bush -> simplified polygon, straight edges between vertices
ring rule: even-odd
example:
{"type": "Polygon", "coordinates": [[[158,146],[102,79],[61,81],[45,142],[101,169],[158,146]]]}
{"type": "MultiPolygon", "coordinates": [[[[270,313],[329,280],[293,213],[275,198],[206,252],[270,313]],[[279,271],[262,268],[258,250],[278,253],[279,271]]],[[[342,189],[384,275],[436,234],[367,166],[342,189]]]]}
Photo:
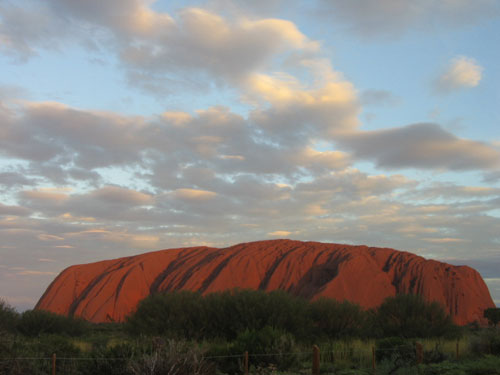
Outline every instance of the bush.
{"type": "Polygon", "coordinates": [[[416,361],[415,349],[413,344],[407,340],[400,337],[389,337],[379,340],[376,344],[376,359],[378,363],[384,360],[393,358],[395,355],[405,359],[405,361],[416,361]]]}
{"type": "Polygon", "coordinates": [[[484,317],[488,319],[489,324],[494,326],[495,328],[500,321],[500,308],[488,308],[484,310],[483,315],[484,317]]]}
{"type": "Polygon", "coordinates": [[[379,334],[383,337],[397,336],[407,338],[420,338],[443,337],[451,338],[460,336],[460,328],[453,324],[451,317],[447,315],[441,305],[436,302],[427,302],[421,297],[417,295],[401,295],[387,298],[379,307],[376,311],[374,319],[376,324],[380,330],[379,334]]]}
{"type": "Polygon", "coordinates": [[[128,369],[131,374],[138,375],[148,374],[153,375],[183,375],[187,374],[194,375],[215,375],[215,368],[203,358],[203,352],[196,346],[188,345],[184,342],[178,342],[173,340],[169,340],[164,347],[159,348],[151,353],[145,353],[138,357],[130,361],[128,369]]]}
{"type": "Polygon", "coordinates": [[[164,335],[180,339],[220,339],[233,340],[242,332],[246,330],[259,330],[267,326],[271,326],[304,337],[310,334],[311,323],[307,315],[307,301],[280,291],[268,293],[261,291],[241,290],[220,292],[202,296],[198,293],[184,291],[154,294],[140,302],[135,313],[127,318],[126,329],[133,334],[164,335]]]}
{"type": "Polygon", "coordinates": [[[13,333],[15,332],[15,328],[19,319],[19,314],[8,304],[4,300],[0,299],[0,331],[13,333]]]}
{"type": "Polygon", "coordinates": [[[378,341],[376,347],[376,359],[381,365],[380,367],[385,368],[389,374],[399,374],[397,373],[409,374],[410,372],[409,368],[416,365],[416,353],[414,344],[400,337],[390,337],[378,341]]]}
{"type": "Polygon", "coordinates": [[[273,327],[293,334],[299,337],[310,335],[310,329],[311,325],[307,315],[308,302],[301,298],[293,296],[283,291],[275,291],[269,292],[237,289],[235,290],[210,294],[204,297],[204,315],[207,319],[204,325],[206,329],[205,338],[224,338],[228,340],[233,340],[242,332],[246,330],[260,330],[267,326],[273,327]]]}
{"type": "Polygon", "coordinates": [[[360,306],[347,301],[339,302],[333,299],[321,298],[310,304],[310,312],[315,328],[315,337],[325,336],[330,339],[341,339],[351,337],[359,337],[362,333],[362,331],[366,317],[366,313],[360,306]]]}
{"type": "Polygon", "coordinates": [[[173,337],[180,339],[196,339],[202,337],[205,330],[203,325],[206,321],[205,313],[202,308],[202,301],[203,297],[198,293],[187,291],[180,291],[178,292],[153,294],[140,302],[135,313],[127,317],[126,326],[127,331],[135,335],[143,334],[148,335],[161,335],[173,337]]]}
{"type": "Polygon", "coordinates": [[[495,330],[490,329],[486,329],[476,333],[469,341],[469,350],[476,356],[485,354],[500,355],[500,333],[495,330]]]}
{"type": "Polygon", "coordinates": [[[122,375],[128,373],[129,365],[134,352],[133,347],[127,343],[123,343],[109,348],[103,347],[94,347],[90,353],[91,360],[84,361],[80,367],[80,371],[82,375],[122,375]],[[108,359],[112,357],[112,361],[108,359]]]}
{"type": "Polygon", "coordinates": [[[280,370],[286,370],[298,363],[298,358],[296,354],[295,343],[293,336],[286,332],[267,326],[259,330],[247,330],[239,334],[234,343],[233,350],[237,353],[243,353],[248,350],[250,356],[249,361],[252,365],[260,367],[267,367],[274,364],[280,370]]]}
{"type": "Polygon", "coordinates": [[[89,330],[89,323],[82,319],[69,317],[42,310],[26,310],[21,316],[17,323],[17,328],[19,332],[27,336],[38,336],[44,334],[65,334],[73,336],[80,336],[89,330]]]}

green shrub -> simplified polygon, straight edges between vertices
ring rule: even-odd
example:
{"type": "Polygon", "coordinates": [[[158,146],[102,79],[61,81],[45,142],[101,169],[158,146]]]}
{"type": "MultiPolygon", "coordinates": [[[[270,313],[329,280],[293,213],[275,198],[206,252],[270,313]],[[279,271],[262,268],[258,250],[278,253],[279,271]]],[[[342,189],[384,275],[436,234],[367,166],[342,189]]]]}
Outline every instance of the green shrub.
{"type": "Polygon", "coordinates": [[[274,364],[280,370],[286,370],[298,363],[298,356],[295,354],[296,350],[295,341],[292,335],[284,331],[267,326],[259,330],[246,330],[238,335],[234,343],[233,350],[238,353],[243,353],[247,350],[250,355],[249,362],[256,367],[267,367],[274,364]]]}
{"type": "Polygon", "coordinates": [[[413,344],[407,340],[400,337],[389,337],[377,341],[376,346],[376,357],[377,363],[387,359],[400,358],[407,362],[415,361],[416,359],[415,348],[413,344]]]}
{"type": "Polygon", "coordinates": [[[218,337],[233,340],[242,332],[246,330],[260,330],[267,326],[271,326],[281,330],[289,332],[301,338],[310,335],[311,324],[307,315],[308,302],[301,298],[293,296],[283,291],[275,291],[269,292],[249,290],[237,290],[214,293],[207,295],[204,299],[204,312],[203,316],[207,318],[204,325],[206,338],[213,338],[218,337]]]}
{"type": "Polygon", "coordinates": [[[83,334],[89,330],[89,323],[81,319],[69,317],[42,310],[26,310],[21,316],[17,323],[17,328],[19,332],[27,336],[38,336],[44,334],[65,334],[73,336],[78,336],[83,334]]]}
{"type": "Polygon", "coordinates": [[[217,341],[206,344],[206,350],[205,355],[208,361],[214,364],[216,371],[223,374],[232,374],[241,373],[243,368],[243,352],[235,352],[234,343],[225,341],[217,341]]]}
{"type": "Polygon", "coordinates": [[[378,334],[384,337],[398,336],[407,338],[456,337],[460,336],[460,331],[458,327],[454,325],[451,318],[437,302],[427,302],[419,295],[401,294],[394,297],[387,298],[377,309],[372,323],[376,324],[380,331],[378,334]]]}
{"type": "Polygon", "coordinates": [[[85,356],[90,356],[90,360],[82,361],[79,367],[82,375],[120,375],[127,374],[129,370],[129,364],[133,356],[134,350],[133,345],[126,343],[107,348],[102,346],[100,347],[94,347],[90,353],[85,356]]]}
{"type": "Polygon", "coordinates": [[[8,304],[4,300],[0,299],[0,332],[7,332],[14,333],[17,323],[19,319],[19,314],[8,304]]]}
{"type": "Polygon", "coordinates": [[[339,302],[333,299],[322,298],[310,303],[310,310],[311,318],[314,323],[315,329],[315,337],[325,336],[329,339],[341,339],[351,337],[359,337],[362,333],[362,331],[366,317],[366,313],[359,305],[351,303],[347,301],[339,302]]]}
{"type": "Polygon", "coordinates": [[[470,352],[477,356],[485,354],[500,355],[500,332],[493,329],[485,329],[475,333],[469,340],[469,348],[470,352]]]}
{"type": "Polygon", "coordinates": [[[203,336],[204,329],[203,324],[207,320],[201,306],[203,297],[198,293],[187,291],[180,291],[178,292],[153,294],[140,302],[135,313],[127,317],[126,326],[126,330],[132,334],[137,335],[141,334],[148,335],[157,335],[174,337],[180,339],[196,339],[203,336]]]}
{"type": "Polygon", "coordinates": [[[132,334],[163,335],[180,339],[217,339],[234,340],[240,332],[247,330],[259,330],[267,326],[272,326],[297,335],[303,338],[310,334],[312,323],[307,315],[308,309],[308,302],[300,298],[292,296],[282,291],[267,293],[262,291],[242,290],[224,291],[203,296],[198,293],[184,291],[154,294],[140,302],[135,313],[127,317],[126,330],[132,334]]]}
{"type": "Polygon", "coordinates": [[[483,315],[484,317],[488,319],[489,324],[495,327],[497,326],[497,325],[500,321],[500,308],[488,308],[484,310],[483,315]]]}
{"type": "Polygon", "coordinates": [[[144,353],[137,357],[135,357],[129,362],[128,371],[134,375],[141,375],[145,374],[154,375],[215,375],[215,370],[213,366],[204,359],[204,354],[197,346],[189,345],[185,342],[170,340],[163,347],[159,348],[151,353],[144,353]]]}

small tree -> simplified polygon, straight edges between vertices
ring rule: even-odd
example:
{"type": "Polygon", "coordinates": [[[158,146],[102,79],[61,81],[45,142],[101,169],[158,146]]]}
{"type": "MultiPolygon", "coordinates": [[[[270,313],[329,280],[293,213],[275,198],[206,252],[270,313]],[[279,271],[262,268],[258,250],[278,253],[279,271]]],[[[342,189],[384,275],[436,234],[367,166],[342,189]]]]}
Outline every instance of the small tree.
{"type": "Polygon", "coordinates": [[[377,310],[375,318],[376,322],[380,329],[383,337],[397,336],[407,338],[448,337],[457,336],[459,333],[458,327],[454,325],[451,318],[439,303],[435,302],[428,302],[418,295],[408,295],[402,294],[394,297],[387,298],[380,306],[377,310]]]}
{"type": "Polygon", "coordinates": [[[0,331],[4,331],[11,332],[15,331],[16,324],[19,318],[19,314],[10,306],[4,300],[0,299],[0,331]]]}
{"type": "Polygon", "coordinates": [[[483,316],[488,319],[490,325],[493,325],[495,328],[500,321],[500,308],[488,308],[484,310],[483,316]]]}
{"type": "Polygon", "coordinates": [[[78,336],[83,334],[89,329],[89,323],[79,318],[68,317],[44,310],[28,310],[23,312],[17,323],[17,328],[20,333],[27,336],[38,336],[44,334],[65,334],[73,336],[78,336]]]}

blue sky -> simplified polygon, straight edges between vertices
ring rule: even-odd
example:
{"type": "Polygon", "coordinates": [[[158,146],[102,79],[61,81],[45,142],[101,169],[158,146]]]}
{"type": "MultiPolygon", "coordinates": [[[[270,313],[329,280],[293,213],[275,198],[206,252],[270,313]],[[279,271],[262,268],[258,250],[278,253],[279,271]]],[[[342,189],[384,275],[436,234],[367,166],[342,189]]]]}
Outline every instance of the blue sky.
{"type": "Polygon", "coordinates": [[[166,248],[196,245],[224,246],[246,241],[278,238],[386,246],[453,263],[471,265],[481,272],[497,305],[500,301],[500,93],[500,3],[496,0],[410,1],[374,0],[262,1],[214,0],[206,1],[80,0],[0,1],[0,296],[19,309],[31,308],[54,277],[67,266],[166,248]]]}

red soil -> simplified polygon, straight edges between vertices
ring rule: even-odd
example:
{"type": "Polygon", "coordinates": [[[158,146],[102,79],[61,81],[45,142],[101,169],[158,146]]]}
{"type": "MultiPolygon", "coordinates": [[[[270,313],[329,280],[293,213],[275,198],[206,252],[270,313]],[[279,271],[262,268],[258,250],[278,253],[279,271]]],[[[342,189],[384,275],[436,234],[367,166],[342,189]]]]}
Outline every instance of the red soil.
{"type": "Polygon", "coordinates": [[[72,266],[61,272],[48,288],[35,308],[67,315],[79,316],[94,322],[124,321],[125,316],[133,311],[140,300],[157,291],[189,290],[207,293],[236,288],[256,289],[270,291],[278,288],[312,300],[321,296],[355,302],[366,308],[378,306],[385,298],[400,293],[413,293],[421,295],[427,300],[440,302],[451,315],[456,323],[463,325],[477,320],[484,324],[483,309],[495,306],[486,285],[478,272],[468,266],[454,266],[393,249],[285,240],[274,240],[240,244],[222,249],[198,247],[163,250],[130,257],[72,266]]]}

